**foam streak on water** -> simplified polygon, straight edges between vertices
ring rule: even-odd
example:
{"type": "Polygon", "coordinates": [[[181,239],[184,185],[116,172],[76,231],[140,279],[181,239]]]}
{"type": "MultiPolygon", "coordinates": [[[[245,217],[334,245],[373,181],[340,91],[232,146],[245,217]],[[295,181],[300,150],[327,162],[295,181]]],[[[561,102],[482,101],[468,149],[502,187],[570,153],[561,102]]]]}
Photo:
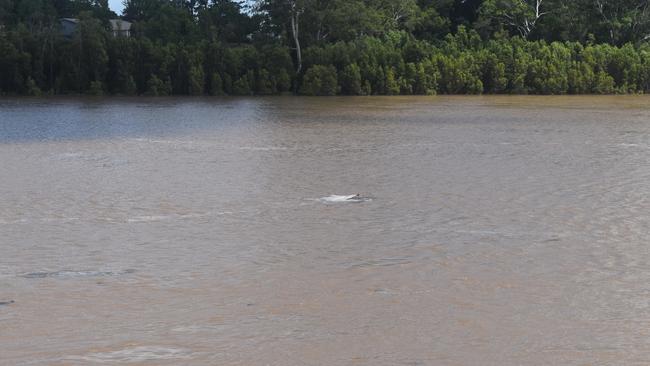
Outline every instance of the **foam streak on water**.
{"type": "Polygon", "coordinates": [[[646,365],[650,359],[650,245],[650,99],[646,97],[453,97],[182,99],[0,99],[0,365],[83,365],[106,364],[161,365],[464,365],[646,365]]]}

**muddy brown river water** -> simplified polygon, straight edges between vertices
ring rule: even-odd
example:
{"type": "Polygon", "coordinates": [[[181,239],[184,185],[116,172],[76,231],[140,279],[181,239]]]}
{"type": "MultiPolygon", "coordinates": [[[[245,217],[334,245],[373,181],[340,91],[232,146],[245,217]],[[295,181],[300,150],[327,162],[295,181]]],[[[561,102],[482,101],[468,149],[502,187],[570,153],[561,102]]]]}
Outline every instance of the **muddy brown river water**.
{"type": "Polygon", "coordinates": [[[0,365],[329,365],[650,365],[650,98],[641,96],[605,97],[502,97],[271,98],[221,99],[0,99],[0,365]],[[364,199],[347,202],[326,197],[359,193],[364,199]]]}

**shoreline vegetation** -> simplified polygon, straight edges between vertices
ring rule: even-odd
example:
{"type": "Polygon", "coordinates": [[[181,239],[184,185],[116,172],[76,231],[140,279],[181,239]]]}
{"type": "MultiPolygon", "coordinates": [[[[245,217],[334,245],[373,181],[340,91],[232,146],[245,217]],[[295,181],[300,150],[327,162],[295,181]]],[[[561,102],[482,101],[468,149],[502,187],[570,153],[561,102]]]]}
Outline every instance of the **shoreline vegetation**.
{"type": "Polygon", "coordinates": [[[424,95],[447,94],[650,94],[650,5],[648,1],[590,0],[262,0],[250,3],[228,0],[126,0],[123,19],[134,24],[129,36],[115,36],[109,29],[109,20],[118,17],[108,7],[106,0],[0,0],[0,95],[139,95],[154,96],[177,95],[424,95]],[[65,37],[60,30],[61,18],[74,18],[78,25],[73,33],[65,37]]]}

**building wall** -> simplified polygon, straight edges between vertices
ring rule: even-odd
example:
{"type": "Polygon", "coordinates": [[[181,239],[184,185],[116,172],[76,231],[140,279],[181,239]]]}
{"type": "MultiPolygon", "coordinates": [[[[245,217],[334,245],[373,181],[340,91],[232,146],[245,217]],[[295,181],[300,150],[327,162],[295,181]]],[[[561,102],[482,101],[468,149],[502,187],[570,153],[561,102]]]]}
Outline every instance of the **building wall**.
{"type": "Polygon", "coordinates": [[[61,26],[61,31],[64,37],[66,37],[71,38],[78,27],[78,24],[68,21],[64,20],[60,22],[61,26]]]}

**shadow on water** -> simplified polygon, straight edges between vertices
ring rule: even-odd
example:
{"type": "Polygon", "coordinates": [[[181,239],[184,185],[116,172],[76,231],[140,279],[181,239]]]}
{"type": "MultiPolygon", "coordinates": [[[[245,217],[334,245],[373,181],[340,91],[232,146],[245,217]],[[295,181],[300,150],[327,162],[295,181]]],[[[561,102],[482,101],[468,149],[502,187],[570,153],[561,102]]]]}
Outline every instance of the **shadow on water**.
{"type": "Polygon", "coordinates": [[[69,98],[47,98],[0,99],[0,143],[43,141],[87,140],[136,137],[140,136],[157,137],[180,135],[210,129],[220,129],[232,124],[241,124],[251,120],[259,107],[259,101],[254,99],[222,98],[217,99],[172,97],[168,98],[93,98],[89,97],[69,98]]]}
{"type": "Polygon", "coordinates": [[[189,134],[203,131],[224,129],[230,126],[257,125],[261,122],[278,121],[285,123],[298,122],[302,124],[311,122],[305,112],[313,113],[326,112],[329,117],[321,120],[337,123],[361,112],[375,116],[370,123],[412,115],[419,115],[429,122],[461,122],[466,120],[453,117],[468,107],[487,109],[515,107],[521,109],[569,108],[588,111],[600,108],[595,99],[617,104],[621,108],[637,109],[641,117],[647,117],[647,98],[642,96],[617,99],[613,96],[532,97],[528,96],[442,96],[420,97],[407,96],[385,97],[341,97],[319,98],[284,96],[266,97],[79,97],[11,98],[0,99],[0,143],[39,141],[57,141],[141,137],[159,137],[189,134]]]}

